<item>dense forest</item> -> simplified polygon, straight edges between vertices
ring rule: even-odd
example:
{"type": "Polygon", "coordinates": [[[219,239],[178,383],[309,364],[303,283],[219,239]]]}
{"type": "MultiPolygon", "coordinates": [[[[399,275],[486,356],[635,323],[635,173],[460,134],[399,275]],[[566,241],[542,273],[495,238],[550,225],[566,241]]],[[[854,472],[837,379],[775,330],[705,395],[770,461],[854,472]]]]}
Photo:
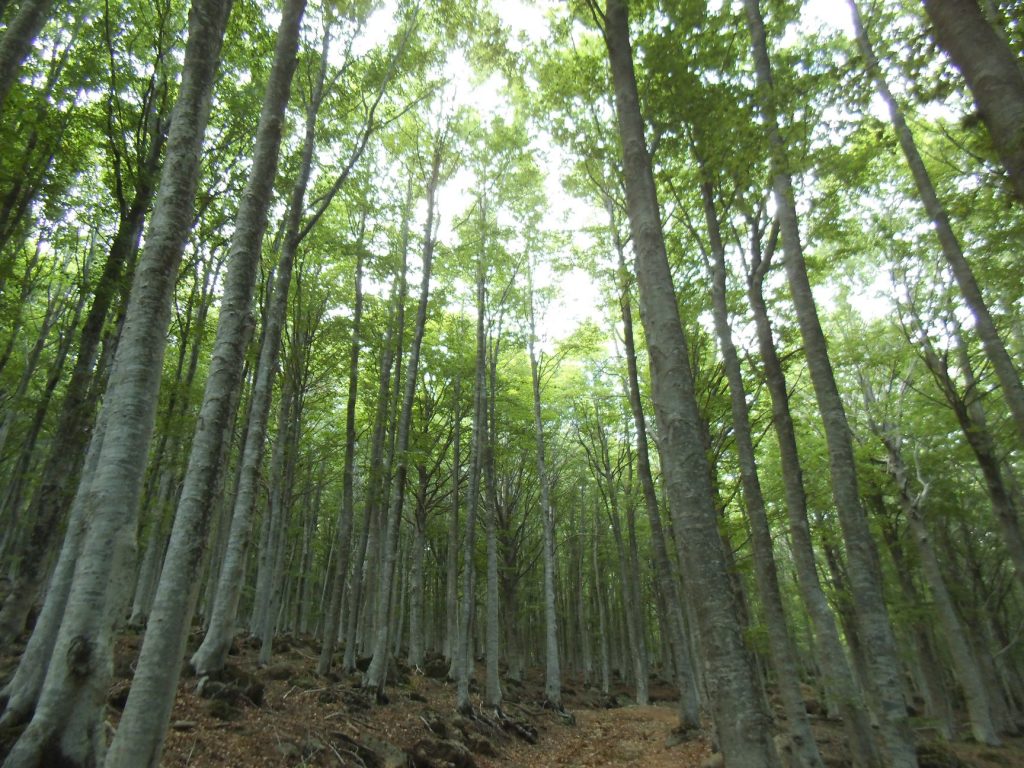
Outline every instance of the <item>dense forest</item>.
{"type": "Polygon", "coordinates": [[[809,690],[842,728],[855,768],[916,767],[921,739],[969,739],[993,749],[1024,733],[1024,386],[1024,7],[1011,0],[491,0],[80,0],[0,0],[0,655],[8,659],[0,720],[5,768],[159,766],[179,682],[216,680],[243,638],[268,665],[284,638],[312,638],[320,677],[354,672],[377,707],[387,707],[394,665],[443,665],[451,711],[502,719],[505,693],[537,669],[545,708],[572,723],[562,692],[570,682],[607,694],[618,680],[644,705],[653,679],[674,686],[679,733],[708,734],[728,768],[825,765],[806,707],[809,690]],[[117,640],[126,631],[142,637],[115,725],[107,713],[117,640]]]}

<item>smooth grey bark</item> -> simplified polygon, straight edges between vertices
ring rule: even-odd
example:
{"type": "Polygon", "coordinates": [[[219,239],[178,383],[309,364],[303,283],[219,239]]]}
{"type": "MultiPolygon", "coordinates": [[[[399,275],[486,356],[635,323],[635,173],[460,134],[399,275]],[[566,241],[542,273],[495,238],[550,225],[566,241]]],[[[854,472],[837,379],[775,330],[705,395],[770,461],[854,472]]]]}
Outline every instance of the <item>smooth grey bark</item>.
{"type": "MultiPolygon", "coordinates": [[[[921,490],[915,494],[911,489],[909,472],[903,458],[902,441],[897,425],[876,419],[872,413],[877,400],[870,382],[862,376],[861,384],[871,429],[884,445],[887,457],[886,469],[897,488],[900,506],[909,524],[914,544],[919,556],[921,567],[939,619],[939,625],[953,664],[956,677],[964,694],[974,740],[994,747],[1000,744],[992,716],[990,700],[977,659],[969,645],[944,577],[923,516],[922,506],[928,490],[927,483],[923,482],[921,490]]],[[[904,393],[904,386],[899,393],[900,398],[904,393]]]]}
{"type": "Polygon", "coordinates": [[[306,125],[298,172],[291,191],[280,258],[275,278],[273,292],[264,321],[264,335],[250,405],[250,413],[242,455],[227,547],[204,640],[189,662],[197,674],[204,675],[223,669],[234,634],[251,516],[255,504],[260,467],[262,463],[274,381],[279,355],[282,329],[285,321],[294,259],[302,238],[301,232],[305,198],[312,167],[318,113],[323,100],[330,36],[326,33],[321,52],[321,64],[306,111],[306,125]]]}
{"type": "Polygon", "coordinates": [[[5,112],[6,100],[18,78],[25,60],[29,54],[36,38],[48,20],[54,0],[23,0],[0,40],[0,116],[5,112]]]}
{"type": "Polygon", "coordinates": [[[502,702],[502,693],[499,668],[501,623],[500,612],[497,529],[498,505],[495,464],[495,436],[497,431],[496,410],[497,386],[497,364],[501,338],[500,323],[490,349],[488,368],[487,407],[488,416],[485,425],[485,439],[481,459],[487,501],[485,530],[487,557],[487,571],[485,613],[485,679],[484,706],[500,711],[502,702]]]}
{"type": "MultiPolygon", "coordinates": [[[[733,433],[739,464],[744,503],[750,528],[756,583],[768,635],[771,663],[785,718],[792,764],[796,766],[824,766],[808,721],[793,644],[781,595],[773,543],[758,472],[756,455],[751,430],[749,409],[739,356],[732,338],[727,301],[727,279],[726,256],[711,182],[706,178],[700,186],[709,241],[713,320],[729,388],[733,433]]],[[[703,174],[708,172],[699,158],[703,174]]]]}
{"type": "Polygon", "coordinates": [[[542,554],[544,573],[543,598],[545,622],[545,697],[548,705],[562,712],[558,625],[556,605],[555,573],[556,569],[554,511],[550,498],[551,494],[550,479],[546,464],[544,431],[542,418],[539,362],[535,346],[536,337],[532,265],[528,265],[528,289],[530,304],[528,349],[531,371],[533,416],[536,452],[535,458],[539,486],[543,533],[542,554]]]}
{"type": "Polygon", "coordinates": [[[362,278],[365,258],[361,231],[358,240],[352,330],[351,334],[346,409],[346,444],[344,457],[342,501],[335,544],[337,554],[332,567],[327,569],[327,579],[330,591],[321,639],[321,647],[317,670],[319,675],[326,675],[330,670],[341,619],[341,604],[348,575],[354,512],[354,461],[357,436],[355,421],[358,389],[359,357],[363,304],[362,278]]]}
{"type": "MultiPolygon", "coordinates": [[[[669,626],[676,680],[680,695],[680,725],[683,730],[694,730],[700,728],[700,709],[683,607],[683,599],[680,594],[674,566],[668,553],[649,456],[646,418],[643,409],[640,391],[635,340],[633,330],[633,312],[629,286],[631,279],[625,260],[625,249],[613,219],[611,226],[614,243],[617,252],[620,284],[620,309],[623,322],[623,336],[627,369],[627,393],[636,433],[637,473],[639,477],[650,527],[655,570],[659,588],[667,604],[668,612],[667,622],[669,626]]],[[[606,200],[606,207],[612,216],[611,202],[606,200]]]]}
{"type": "Polygon", "coordinates": [[[453,434],[452,485],[452,506],[448,524],[445,581],[445,614],[446,620],[443,647],[443,654],[449,662],[453,659],[458,640],[458,528],[461,505],[461,423],[462,419],[461,396],[461,375],[456,371],[453,384],[453,434]]]}
{"type": "Polygon", "coordinates": [[[923,0],[924,8],[933,25],[934,37],[963,75],[1019,200],[1024,202],[1024,77],[1019,60],[1010,47],[1004,35],[997,31],[986,17],[977,0],[923,0]]]}
{"type": "Polygon", "coordinates": [[[708,459],[704,452],[687,341],[682,330],[665,244],[652,166],[645,139],[630,42],[626,0],[607,0],[604,13],[605,39],[611,67],[626,188],[626,198],[634,246],[641,312],[650,358],[651,387],[662,454],[662,469],[676,531],[686,533],[676,537],[688,587],[692,589],[711,693],[709,698],[722,752],[727,763],[773,768],[780,764],[770,734],[770,724],[751,659],[743,640],[738,611],[728,574],[709,479],[708,459]]]}
{"type": "Polygon", "coordinates": [[[902,674],[898,651],[884,599],[881,570],[877,549],[860,498],[851,434],[835,378],[804,261],[794,191],[788,163],[787,150],[780,131],[769,54],[759,0],[744,0],[754,57],[758,105],[764,118],[769,148],[773,189],[781,236],[785,268],[817,403],[822,417],[828,449],[832,489],[850,565],[850,583],[860,635],[865,646],[870,685],[868,693],[874,700],[885,761],[893,768],[916,768],[917,758],[902,689],[902,674]]]}
{"type": "Polygon", "coordinates": [[[594,527],[591,539],[591,591],[592,599],[597,603],[598,625],[598,650],[601,693],[606,696],[610,693],[610,684],[611,670],[607,613],[602,584],[598,550],[598,533],[600,529],[596,504],[594,510],[594,527]]]}
{"type": "Polygon", "coordinates": [[[419,462],[416,467],[417,479],[413,534],[410,555],[411,559],[409,577],[409,633],[408,662],[410,667],[417,669],[422,666],[424,658],[425,632],[424,609],[424,551],[427,545],[426,530],[427,516],[428,475],[425,464],[419,462]]]}
{"type": "MultiPolygon", "coordinates": [[[[487,240],[481,240],[481,256],[477,259],[476,299],[477,309],[476,332],[476,352],[473,395],[474,401],[470,447],[465,533],[462,547],[463,561],[463,595],[460,609],[458,642],[452,663],[452,669],[456,682],[456,709],[463,714],[470,714],[472,710],[469,691],[473,667],[472,630],[475,609],[475,557],[476,527],[480,496],[481,453],[484,425],[486,342],[484,329],[486,296],[486,270],[482,256],[487,240]]],[[[481,208],[486,222],[486,214],[481,200],[481,208]]]]}
{"type": "Polygon", "coordinates": [[[445,135],[438,135],[435,140],[429,177],[426,184],[427,210],[423,239],[422,274],[417,312],[405,375],[405,384],[394,449],[395,465],[383,544],[384,548],[379,587],[378,622],[373,656],[363,683],[365,688],[375,688],[379,700],[383,697],[390,657],[389,642],[390,635],[389,603],[398,545],[399,525],[403,505],[409,458],[409,436],[413,402],[416,392],[420,352],[425,328],[430,289],[431,272],[436,239],[436,195],[445,148],[445,135]]]}
{"type": "Polygon", "coordinates": [[[792,554],[801,598],[813,626],[818,665],[821,670],[827,696],[836,703],[850,744],[854,764],[862,768],[881,768],[874,733],[840,638],[835,616],[820,582],[807,511],[807,501],[795,430],[789,406],[789,388],[775,344],[763,292],[763,281],[771,264],[778,231],[773,227],[766,249],[761,242],[762,234],[756,221],[751,219],[751,261],[747,292],[748,302],[755,325],[761,362],[772,405],[772,420],[780,455],[781,472],[789,527],[790,550],[792,554]]]}
{"type": "MultiPolygon", "coordinates": [[[[858,44],[878,93],[886,104],[894,128],[924,207],[935,231],[943,255],[950,267],[961,293],[975,321],[975,329],[997,376],[1017,430],[1018,439],[1024,442],[1024,386],[1019,373],[998,331],[973,270],[964,253],[961,242],[951,224],[947,210],[940,199],[901,109],[885,79],[855,0],[849,0],[858,44]]],[[[1024,185],[1024,77],[1015,65],[1020,88],[1020,110],[1015,128],[1020,146],[1021,180],[1024,185]]],[[[972,2],[958,2],[964,14],[972,12],[965,6],[976,5],[972,2]]]]}
{"type": "Polygon", "coordinates": [[[166,156],[153,215],[133,286],[104,401],[105,435],[92,482],[79,493],[85,493],[83,514],[88,521],[64,613],[34,717],[7,757],[5,768],[35,767],[41,764],[92,765],[103,761],[107,741],[103,713],[112,668],[113,632],[126,606],[135,552],[135,530],[148,445],[154,422],[172,297],[179,264],[192,222],[201,151],[211,104],[212,90],[231,1],[227,0],[196,0],[191,7],[182,81],[170,123],[166,156]]]}
{"type": "MultiPolygon", "coordinates": [[[[67,529],[40,613],[14,675],[0,694],[6,706],[0,721],[0,728],[19,725],[29,719],[33,712],[43,685],[66,605],[85,530],[84,505],[86,494],[76,495],[70,510],[67,529]]],[[[103,418],[102,413],[90,440],[81,478],[83,486],[92,482],[103,443],[103,418]]]]}

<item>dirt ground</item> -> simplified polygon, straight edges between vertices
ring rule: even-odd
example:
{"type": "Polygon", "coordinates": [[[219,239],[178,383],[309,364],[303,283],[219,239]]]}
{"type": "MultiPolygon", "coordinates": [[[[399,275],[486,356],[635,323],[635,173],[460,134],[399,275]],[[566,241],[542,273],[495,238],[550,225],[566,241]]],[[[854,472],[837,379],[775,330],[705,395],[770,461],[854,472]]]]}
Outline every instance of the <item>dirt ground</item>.
{"type": "MultiPolygon", "coordinates": [[[[201,681],[183,674],[161,763],[166,768],[320,767],[397,768],[529,768],[629,766],[648,768],[698,768],[714,764],[707,732],[682,740],[673,731],[677,721],[671,686],[656,680],[651,685],[652,706],[633,705],[624,686],[615,687],[611,699],[570,680],[565,689],[565,715],[541,707],[543,680],[537,669],[521,685],[506,683],[503,723],[493,714],[478,709],[474,718],[461,717],[454,712],[455,688],[444,679],[443,662],[436,659],[421,670],[395,669],[396,684],[388,686],[388,703],[378,703],[360,688],[360,675],[316,676],[316,645],[310,640],[283,640],[270,667],[258,668],[255,662],[256,649],[241,641],[229,661],[229,674],[220,681],[201,681]]],[[[923,744],[921,768],[1024,768],[1024,742],[1014,739],[998,749],[965,742],[945,745],[923,744]]],[[[110,726],[115,728],[126,697],[140,637],[128,634],[119,641],[108,708],[110,726]]],[[[849,766],[841,724],[816,716],[812,722],[827,765],[833,768],[849,766]]],[[[8,677],[16,658],[0,659],[0,682],[8,677]]],[[[0,738],[0,760],[4,756],[15,733],[0,738]]]]}

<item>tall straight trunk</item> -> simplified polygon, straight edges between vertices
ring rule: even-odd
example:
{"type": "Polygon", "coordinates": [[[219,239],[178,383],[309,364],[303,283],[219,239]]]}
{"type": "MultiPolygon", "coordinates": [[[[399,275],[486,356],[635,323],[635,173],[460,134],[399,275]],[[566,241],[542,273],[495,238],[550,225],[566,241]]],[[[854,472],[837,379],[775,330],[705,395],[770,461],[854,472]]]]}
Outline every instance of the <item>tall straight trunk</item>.
{"type": "Polygon", "coordinates": [[[612,231],[617,254],[621,287],[620,308],[623,321],[623,333],[627,371],[627,393],[636,433],[637,473],[641,483],[646,511],[650,526],[655,572],[659,588],[668,606],[668,622],[676,680],[680,697],[679,705],[680,727],[684,730],[695,730],[700,728],[700,710],[683,607],[683,599],[679,592],[675,569],[668,553],[649,457],[646,419],[642,405],[633,326],[632,301],[629,288],[630,277],[626,265],[624,247],[613,220],[612,231]]]}
{"type": "Polygon", "coordinates": [[[476,332],[476,352],[474,382],[474,405],[470,446],[466,525],[462,548],[463,558],[463,595],[460,613],[458,642],[452,662],[452,669],[456,682],[456,709],[464,714],[473,712],[469,696],[473,665],[472,629],[475,610],[475,556],[476,524],[479,505],[481,464],[480,460],[484,425],[486,343],[485,332],[486,268],[482,256],[486,244],[485,240],[481,245],[481,255],[477,261],[476,299],[477,309],[476,332]]]}
{"type": "Polygon", "coordinates": [[[748,276],[748,302],[755,325],[761,362],[772,405],[772,420],[780,453],[781,473],[789,526],[789,541],[802,601],[813,625],[817,662],[822,674],[827,697],[836,703],[849,741],[854,762],[859,768],[880,768],[880,763],[870,721],[840,638],[834,614],[820,582],[807,511],[807,501],[795,430],[789,406],[789,388],[775,344],[763,294],[763,280],[770,265],[775,245],[776,229],[772,233],[767,248],[763,248],[756,222],[752,221],[751,252],[752,271],[748,276]]]}
{"type": "Polygon", "coordinates": [[[358,244],[352,331],[351,335],[346,408],[346,442],[343,467],[342,505],[339,516],[335,545],[337,554],[332,568],[327,568],[327,578],[330,592],[325,616],[317,672],[325,676],[330,670],[338,633],[341,615],[341,605],[348,573],[354,512],[354,461],[357,436],[355,421],[358,389],[359,357],[363,304],[362,284],[364,264],[364,251],[361,232],[358,244]]]}
{"type": "MultiPolygon", "coordinates": [[[[939,198],[931,177],[918,150],[914,137],[896,100],[885,79],[855,0],[849,0],[858,43],[869,73],[874,81],[878,92],[888,107],[890,118],[918,190],[919,195],[937,236],[944,257],[950,266],[961,293],[974,318],[976,330],[998,379],[1016,427],[1019,439],[1024,442],[1024,386],[1017,370],[999,333],[971,267],[965,256],[960,240],[952,228],[947,210],[939,198]]],[[[1024,175],[1024,125],[1014,125],[1020,145],[1021,171],[1024,175]]],[[[1015,65],[1014,70],[1020,79],[1020,104],[1019,121],[1024,121],[1024,77],[1015,65]]],[[[969,6],[974,2],[961,2],[956,5],[969,6]]]]}
{"type": "Polygon", "coordinates": [[[34,41],[48,20],[54,0],[25,0],[18,5],[17,11],[0,40],[0,115],[4,114],[7,98],[18,78],[23,64],[30,52],[34,41]]]}
{"type": "MultiPolygon", "coordinates": [[[[993,721],[990,700],[977,659],[967,640],[963,625],[958,616],[922,515],[921,505],[927,491],[927,485],[916,495],[911,492],[909,473],[903,458],[901,439],[895,425],[871,419],[871,428],[883,443],[887,456],[886,470],[897,487],[900,506],[910,526],[913,542],[919,556],[922,571],[939,619],[939,626],[952,660],[957,679],[964,694],[974,740],[995,747],[1000,743],[993,721]]],[[[866,408],[870,411],[877,400],[869,382],[862,380],[866,408]]]]}
{"type": "Polygon", "coordinates": [[[599,532],[601,528],[598,519],[597,506],[594,505],[594,524],[591,545],[591,591],[592,599],[596,602],[598,618],[598,645],[600,672],[600,692],[606,696],[610,693],[610,679],[611,675],[610,666],[609,633],[606,604],[600,575],[601,571],[599,559],[599,532]]]}
{"type": "Polygon", "coordinates": [[[533,402],[533,415],[536,451],[536,466],[540,492],[543,538],[543,563],[544,571],[543,598],[545,622],[545,697],[549,705],[558,710],[562,710],[561,693],[561,679],[556,604],[555,574],[556,570],[554,511],[550,500],[551,490],[545,455],[545,445],[541,405],[539,362],[535,347],[536,334],[534,308],[534,297],[531,265],[529,271],[528,289],[530,304],[530,323],[528,348],[530,360],[533,402]]]}
{"type": "Polygon", "coordinates": [[[205,675],[223,668],[233,638],[251,517],[255,503],[260,469],[262,463],[274,380],[278,362],[282,330],[285,321],[294,259],[302,238],[302,221],[315,144],[317,118],[324,95],[330,34],[324,36],[320,68],[306,112],[306,124],[298,174],[291,190],[280,259],[277,269],[273,293],[264,322],[264,337],[254,383],[247,429],[227,548],[205,638],[189,662],[197,674],[205,675]]]}
{"type": "Polygon", "coordinates": [[[708,459],[704,452],[687,341],[683,333],[665,243],[650,156],[647,149],[630,44],[627,6],[625,0],[606,0],[605,37],[613,79],[629,217],[637,260],[636,269],[640,292],[641,314],[650,356],[651,386],[663,459],[662,469],[676,531],[686,533],[676,537],[688,587],[692,589],[706,662],[712,712],[726,763],[774,768],[780,764],[770,735],[770,720],[760,693],[753,662],[744,644],[737,606],[730,583],[709,480],[708,459]]]}
{"type": "Polygon", "coordinates": [[[445,615],[446,619],[443,649],[445,658],[450,662],[455,655],[459,625],[458,618],[458,528],[461,500],[461,423],[462,419],[461,398],[461,376],[456,370],[453,386],[453,427],[452,506],[448,526],[445,579],[445,615]]]}
{"type": "Polygon", "coordinates": [[[88,521],[60,629],[33,718],[7,757],[5,768],[61,763],[68,766],[102,764],[106,746],[104,706],[112,669],[113,631],[125,609],[134,566],[136,521],[148,446],[154,422],[173,291],[181,257],[193,218],[201,150],[211,104],[212,90],[231,1],[227,0],[196,0],[192,7],[181,84],[167,139],[167,154],[144,251],[138,267],[105,396],[105,436],[90,487],[81,512],[88,521]]]}
{"type": "Polygon", "coordinates": [[[173,701],[200,580],[195,578],[204,556],[212,508],[216,506],[216,493],[225,440],[238,398],[232,395],[241,386],[245,352],[251,326],[249,317],[277,166],[286,106],[296,61],[299,31],[306,0],[286,1],[254,144],[252,172],[239,204],[234,233],[228,250],[228,267],[209,373],[164,565],[149,620],[152,630],[146,632],[131,690],[106,766],[157,766],[173,701]]]}
{"type": "Polygon", "coordinates": [[[487,408],[488,414],[485,431],[485,443],[481,460],[487,500],[486,511],[487,586],[486,590],[485,653],[485,686],[484,705],[500,711],[502,700],[499,666],[500,650],[500,611],[497,534],[498,500],[496,482],[495,455],[497,376],[497,364],[500,345],[500,326],[492,344],[488,367],[487,408]]]}
{"type": "Polygon", "coordinates": [[[379,584],[377,629],[373,657],[364,681],[364,687],[375,688],[379,699],[383,697],[390,657],[389,646],[390,633],[389,604],[398,546],[399,524],[401,518],[409,459],[408,450],[410,426],[417,381],[420,351],[424,334],[430,290],[431,271],[435,244],[435,222],[436,194],[445,146],[444,136],[438,136],[435,143],[429,179],[427,183],[427,211],[423,244],[421,285],[412,342],[405,374],[405,385],[397,429],[395,452],[395,465],[383,544],[383,555],[379,584]]]}
{"type": "Polygon", "coordinates": [[[421,462],[416,466],[417,472],[416,507],[415,511],[409,580],[409,639],[408,662],[410,667],[418,668],[423,664],[425,639],[424,602],[424,551],[427,544],[426,535],[427,513],[428,475],[425,465],[421,462]]]}
{"type": "MultiPolygon", "coordinates": [[[[772,667],[775,673],[775,681],[783,707],[794,766],[824,766],[823,762],[809,724],[803,696],[799,686],[800,677],[779,584],[772,537],[759,478],[746,393],[739,356],[732,338],[727,301],[726,255],[720,232],[720,226],[711,180],[705,179],[700,186],[709,238],[713,320],[729,387],[733,432],[739,464],[744,502],[751,533],[755,578],[767,631],[772,667]]],[[[703,173],[708,174],[703,162],[699,159],[703,173]]]]}
{"type": "Polygon", "coordinates": [[[933,25],[934,38],[948,54],[965,79],[1019,200],[1024,202],[1024,78],[1018,57],[1010,47],[1004,35],[997,31],[986,17],[977,0],[923,0],[924,8],[933,25]]]}
{"type": "Polygon", "coordinates": [[[786,271],[818,407],[822,416],[829,456],[832,488],[850,564],[850,583],[860,633],[867,653],[870,695],[874,698],[885,760],[894,768],[914,768],[917,764],[913,734],[910,730],[902,687],[902,675],[897,646],[884,600],[880,560],[860,498],[851,434],[830,361],[827,344],[819,320],[803,256],[794,190],[788,164],[787,151],[780,130],[769,55],[759,0],[744,0],[753,48],[759,107],[764,117],[770,151],[770,163],[786,271]]]}

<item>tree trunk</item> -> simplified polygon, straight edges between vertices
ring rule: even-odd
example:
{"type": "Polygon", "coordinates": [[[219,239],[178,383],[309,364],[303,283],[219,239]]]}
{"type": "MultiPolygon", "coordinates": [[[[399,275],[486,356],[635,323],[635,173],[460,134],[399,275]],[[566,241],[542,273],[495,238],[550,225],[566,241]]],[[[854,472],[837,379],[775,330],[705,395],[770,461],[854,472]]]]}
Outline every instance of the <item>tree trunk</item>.
{"type": "Polygon", "coordinates": [[[342,505],[340,512],[335,546],[337,553],[333,570],[328,567],[327,576],[330,591],[324,623],[317,672],[325,676],[330,670],[338,633],[341,615],[341,605],[348,573],[354,512],[354,460],[357,435],[355,421],[358,389],[359,359],[363,305],[362,283],[364,264],[364,252],[361,229],[358,242],[353,319],[350,348],[346,410],[346,443],[344,455],[342,505]]]}
{"type": "Polygon", "coordinates": [[[192,7],[181,85],[171,122],[165,163],[154,213],[132,291],[105,398],[105,436],[91,484],[82,511],[88,522],[48,672],[33,719],[8,756],[5,768],[35,767],[40,764],[91,765],[103,762],[106,737],[103,713],[112,668],[113,632],[126,606],[135,551],[136,520],[148,445],[154,423],[171,302],[179,264],[192,221],[202,145],[210,109],[212,89],[231,0],[196,0],[192,7]]]}
{"type": "Polygon", "coordinates": [[[205,638],[189,662],[198,675],[205,675],[223,668],[233,638],[251,517],[255,503],[260,467],[262,463],[274,381],[279,356],[282,328],[285,322],[294,258],[300,242],[305,196],[311,172],[318,112],[323,99],[326,76],[329,34],[325,34],[320,68],[306,112],[306,126],[298,174],[291,192],[281,255],[277,270],[273,293],[265,319],[264,336],[250,404],[250,411],[227,547],[205,638]]]}
{"type": "Polygon", "coordinates": [[[629,217],[637,256],[636,268],[641,300],[641,315],[650,355],[651,385],[662,449],[664,477],[676,529],[687,534],[677,538],[688,585],[693,591],[712,692],[710,700],[722,751],[727,762],[768,767],[780,765],[770,735],[770,721],[759,692],[752,661],[746,649],[725,561],[709,480],[708,464],[700,434],[699,418],[686,338],[682,331],[665,245],[650,157],[646,145],[630,45],[626,2],[619,0],[606,1],[606,40],[614,85],[629,217]]]}
{"type": "Polygon", "coordinates": [[[833,492],[850,563],[850,583],[861,637],[865,645],[870,679],[869,692],[876,701],[875,708],[885,757],[892,768],[916,768],[917,762],[913,735],[909,726],[901,682],[902,676],[897,647],[884,600],[881,570],[877,551],[860,498],[851,436],[845,412],[834,377],[826,341],[822,331],[803,256],[795,199],[785,146],[779,129],[771,67],[759,0],[744,0],[753,47],[759,105],[765,120],[768,137],[775,203],[780,226],[785,266],[812,382],[825,430],[833,492]]]}
{"type": "MultiPolygon", "coordinates": [[[[732,339],[727,302],[726,254],[722,241],[711,181],[706,179],[700,184],[710,244],[713,319],[729,388],[734,439],[738,457],[744,501],[751,533],[755,578],[767,631],[775,682],[782,702],[794,766],[824,766],[808,721],[793,644],[789,632],[779,584],[771,532],[759,479],[746,394],[739,356],[732,339]]],[[[698,159],[704,174],[708,173],[702,160],[698,159]]]]}
{"type": "Polygon", "coordinates": [[[833,612],[820,583],[807,512],[807,502],[795,431],[789,405],[789,387],[776,349],[763,292],[763,280],[770,265],[775,245],[774,230],[767,249],[762,250],[760,233],[752,220],[754,230],[751,239],[752,270],[748,277],[748,300],[757,333],[760,357],[772,404],[772,419],[780,453],[781,473],[789,525],[790,544],[801,598],[813,625],[818,665],[822,672],[827,697],[835,702],[847,734],[855,764],[861,768],[880,768],[872,727],[841,641],[833,612]]]}
{"type": "Polygon", "coordinates": [[[1019,200],[1024,202],[1024,77],[1018,59],[1006,41],[986,18],[977,0],[923,0],[923,5],[934,26],[933,32],[937,42],[948,54],[965,79],[1019,200]]]}
{"type": "Polygon", "coordinates": [[[529,269],[528,289],[530,304],[529,352],[531,371],[533,402],[533,415],[536,449],[536,463],[539,486],[543,527],[543,560],[544,574],[543,597],[545,621],[545,697],[548,704],[559,711],[563,710],[561,699],[561,679],[556,604],[555,575],[556,568],[555,553],[555,532],[554,511],[550,499],[551,491],[545,456],[545,446],[541,404],[539,361],[535,348],[536,337],[534,307],[534,297],[531,265],[529,269]]]}
{"type": "Polygon", "coordinates": [[[427,183],[427,213],[424,234],[422,262],[422,275],[416,319],[406,372],[405,385],[397,429],[396,444],[394,453],[396,464],[393,475],[389,508],[386,523],[378,599],[379,603],[377,631],[372,660],[363,682],[364,687],[376,689],[378,699],[382,699],[390,660],[389,643],[390,634],[389,603],[397,553],[399,524],[402,512],[409,457],[408,452],[410,424],[417,383],[420,350],[425,330],[435,238],[435,218],[436,194],[445,146],[445,137],[439,135],[435,142],[429,179],[427,183]]]}

